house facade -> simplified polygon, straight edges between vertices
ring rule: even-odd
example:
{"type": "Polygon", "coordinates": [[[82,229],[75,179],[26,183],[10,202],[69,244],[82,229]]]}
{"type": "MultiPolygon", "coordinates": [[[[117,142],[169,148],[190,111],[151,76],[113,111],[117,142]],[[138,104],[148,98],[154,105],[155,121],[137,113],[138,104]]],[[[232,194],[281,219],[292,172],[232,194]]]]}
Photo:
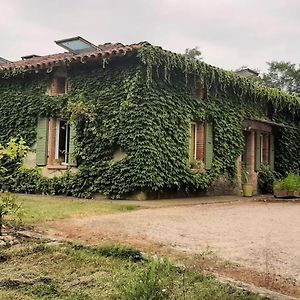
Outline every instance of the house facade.
{"type": "Polygon", "coordinates": [[[23,138],[32,150],[25,159],[23,166],[11,176],[11,190],[28,192],[27,182],[31,183],[30,192],[62,193],[88,197],[95,193],[101,193],[113,198],[123,198],[135,196],[154,198],[177,194],[191,195],[204,193],[217,194],[240,193],[242,169],[247,169],[250,181],[257,192],[257,176],[263,164],[282,174],[299,171],[299,132],[300,100],[283,92],[265,87],[235,74],[151,45],[147,43],[140,43],[127,46],[109,43],[47,56],[28,56],[20,61],[0,64],[0,110],[2,117],[0,121],[0,143],[4,144],[11,138],[23,138]],[[32,187],[32,182],[37,186],[36,191],[32,187]]]}

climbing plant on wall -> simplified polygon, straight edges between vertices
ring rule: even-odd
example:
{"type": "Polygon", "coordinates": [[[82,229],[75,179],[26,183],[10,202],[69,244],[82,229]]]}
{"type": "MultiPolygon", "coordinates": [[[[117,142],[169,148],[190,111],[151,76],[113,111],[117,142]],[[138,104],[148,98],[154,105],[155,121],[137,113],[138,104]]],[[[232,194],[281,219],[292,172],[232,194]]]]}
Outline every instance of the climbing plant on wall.
{"type": "MultiPolygon", "coordinates": [[[[71,118],[76,126],[77,135],[76,150],[80,170],[76,175],[68,173],[61,178],[49,179],[44,178],[36,171],[27,171],[23,169],[16,173],[16,180],[10,185],[13,190],[26,191],[26,182],[30,183],[30,192],[63,193],[87,197],[98,191],[112,198],[120,198],[139,191],[154,192],[182,190],[186,191],[205,190],[216,178],[225,173],[234,178],[236,174],[236,159],[243,152],[244,142],[241,128],[243,120],[248,117],[265,118],[265,105],[272,106],[273,115],[267,117],[285,116],[297,127],[299,123],[299,99],[274,89],[268,89],[241,78],[231,73],[188,58],[150,46],[140,48],[137,57],[124,57],[113,60],[104,65],[92,63],[68,66],[70,90],[66,96],[49,97],[46,93],[51,81],[51,74],[24,74],[20,77],[3,78],[0,82],[0,112],[6,116],[0,123],[0,141],[5,142],[11,137],[23,137],[30,146],[35,142],[37,118],[41,116],[63,116],[71,118]],[[213,145],[214,158],[211,168],[204,173],[192,173],[189,162],[189,149],[190,123],[196,120],[202,122],[210,122],[214,128],[213,145]],[[201,98],[195,93],[199,86],[204,88],[206,97],[201,98]],[[115,153],[123,153],[120,159],[115,158],[115,153]],[[36,191],[31,183],[36,182],[36,191]]],[[[279,146],[281,158],[287,159],[283,141],[279,146]]],[[[296,143],[290,137],[287,143],[296,143]]],[[[279,135],[285,135],[279,129],[279,135]]]]}

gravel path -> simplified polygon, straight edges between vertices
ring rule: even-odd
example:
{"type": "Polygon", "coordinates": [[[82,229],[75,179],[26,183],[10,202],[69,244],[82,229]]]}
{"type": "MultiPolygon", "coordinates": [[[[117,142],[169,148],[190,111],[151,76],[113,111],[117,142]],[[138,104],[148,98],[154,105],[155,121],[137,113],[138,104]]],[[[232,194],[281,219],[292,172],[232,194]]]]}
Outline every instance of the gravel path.
{"type": "Polygon", "coordinates": [[[222,258],[265,272],[267,269],[283,276],[295,279],[300,283],[300,203],[288,202],[284,203],[256,202],[240,202],[230,203],[219,203],[213,204],[143,209],[129,213],[125,213],[57,221],[52,224],[55,229],[60,231],[64,236],[94,241],[104,236],[112,238],[116,237],[125,239],[143,239],[167,246],[189,253],[200,253],[208,247],[222,258]]]}

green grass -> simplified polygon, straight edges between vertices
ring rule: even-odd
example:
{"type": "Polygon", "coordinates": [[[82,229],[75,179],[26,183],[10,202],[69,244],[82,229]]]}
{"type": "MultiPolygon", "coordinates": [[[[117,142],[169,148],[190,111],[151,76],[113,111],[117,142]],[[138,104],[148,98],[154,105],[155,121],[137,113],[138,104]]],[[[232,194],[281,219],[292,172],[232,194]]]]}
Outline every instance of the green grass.
{"type": "Polygon", "coordinates": [[[117,247],[93,248],[82,246],[74,246],[70,244],[40,244],[27,242],[19,246],[1,250],[2,256],[7,258],[0,262],[0,300],[54,299],[77,300],[119,299],[128,300],[192,299],[222,299],[227,300],[231,299],[252,300],[263,299],[258,296],[245,291],[238,290],[226,285],[218,283],[214,278],[205,276],[176,267],[169,263],[150,259],[142,259],[141,254],[138,250],[117,247]],[[134,259],[138,253],[139,260],[134,259]]]}
{"type": "Polygon", "coordinates": [[[105,203],[95,200],[84,200],[65,197],[49,197],[51,196],[43,197],[29,196],[18,197],[18,202],[22,204],[22,222],[26,225],[34,225],[41,224],[46,221],[51,221],[61,219],[84,216],[130,211],[137,209],[138,205],[126,205],[110,203],[105,203]]]}

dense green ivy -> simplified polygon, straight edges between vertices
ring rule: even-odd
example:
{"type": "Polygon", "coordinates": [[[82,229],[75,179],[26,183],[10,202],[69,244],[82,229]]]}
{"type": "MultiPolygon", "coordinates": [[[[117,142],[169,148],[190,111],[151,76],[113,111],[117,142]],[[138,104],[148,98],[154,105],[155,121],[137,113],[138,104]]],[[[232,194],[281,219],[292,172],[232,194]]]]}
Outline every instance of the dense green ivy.
{"type": "MultiPolygon", "coordinates": [[[[267,118],[275,119],[279,116],[283,122],[287,118],[295,127],[299,126],[299,99],[279,91],[254,84],[233,74],[194,60],[168,52],[156,47],[148,46],[140,49],[137,57],[124,57],[113,60],[103,66],[89,63],[68,67],[70,90],[66,96],[50,97],[45,94],[51,82],[51,74],[22,74],[22,79],[18,76],[0,80],[0,112],[3,117],[0,123],[0,142],[4,143],[11,137],[23,137],[29,145],[34,143],[36,135],[35,131],[38,116],[68,116],[76,123],[77,133],[76,149],[79,166],[79,172],[75,175],[68,173],[60,179],[45,179],[35,170],[28,171],[23,169],[16,172],[9,183],[10,189],[25,192],[64,193],[87,198],[97,191],[113,198],[120,198],[139,191],[154,192],[182,190],[186,191],[205,190],[217,178],[222,174],[227,173],[233,178],[236,172],[236,159],[242,153],[244,145],[242,122],[246,117],[267,118]],[[190,125],[193,120],[213,122],[214,130],[214,158],[212,168],[203,174],[196,174],[191,171],[189,163],[189,143],[190,125]],[[204,87],[207,97],[202,99],[196,95],[196,89],[200,86],[204,87]],[[115,152],[123,152],[123,158],[118,161],[113,159],[115,152]],[[269,116],[264,116],[265,106],[269,106],[269,116]]],[[[290,162],[294,157],[300,136],[287,128],[278,130],[277,168],[282,173],[299,168],[299,164],[290,162]]]]}

